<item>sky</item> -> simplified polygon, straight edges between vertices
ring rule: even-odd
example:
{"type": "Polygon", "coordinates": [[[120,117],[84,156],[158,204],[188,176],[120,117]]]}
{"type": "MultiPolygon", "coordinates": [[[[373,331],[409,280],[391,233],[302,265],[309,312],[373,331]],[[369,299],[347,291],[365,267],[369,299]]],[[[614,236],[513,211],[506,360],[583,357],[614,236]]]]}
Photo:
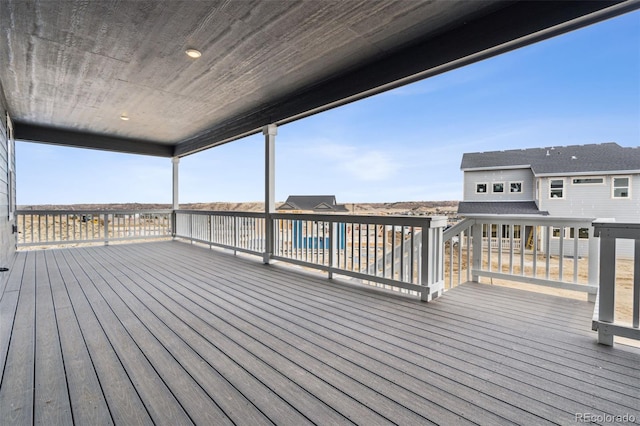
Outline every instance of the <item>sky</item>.
{"type": "MultiPolygon", "coordinates": [[[[338,203],[461,200],[463,175],[460,169],[462,154],[472,152],[612,142],[631,147],[640,145],[640,10],[390,91],[281,126],[276,137],[276,201],[283,201],[290,195],[336,195],[338,203]]],[[[172,165],[170,159],[21,142],[16,142],[17,201],[19,205],[97,203],[171,203],[172,165]]],[[[264,201],[264,137],[259,134],[182,158],[180,164],[180,203],[264,201]]]]}

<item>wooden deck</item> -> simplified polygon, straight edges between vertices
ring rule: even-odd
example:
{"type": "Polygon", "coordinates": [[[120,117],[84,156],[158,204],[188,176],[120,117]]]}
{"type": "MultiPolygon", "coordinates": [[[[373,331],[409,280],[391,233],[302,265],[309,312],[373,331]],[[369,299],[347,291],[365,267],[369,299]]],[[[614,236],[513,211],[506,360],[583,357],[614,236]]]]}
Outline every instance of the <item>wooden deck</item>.
{"type": "Polygon", "coordinates": [[[573,424],[577,412],[598,415],[632,415],[640,422],[640,350],[617,344],[614,348],[598,346],[590,325],[593,304],[486,285],[466,284],[450,291],[438,301],[428,304],[340,284],[298,272],[177,242],[165,242],[18,252],[7,282],[1,284],[0,314],[0,424],[90,425],[105,424],[349,424],[573,424]]]}

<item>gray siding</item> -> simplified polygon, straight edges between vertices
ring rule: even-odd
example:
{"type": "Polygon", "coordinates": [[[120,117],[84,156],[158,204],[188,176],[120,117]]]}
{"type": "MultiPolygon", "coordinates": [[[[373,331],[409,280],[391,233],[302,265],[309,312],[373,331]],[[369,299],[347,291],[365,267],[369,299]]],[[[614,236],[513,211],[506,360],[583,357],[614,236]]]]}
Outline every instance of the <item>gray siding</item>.
{"type": "MultiPolygon", "coordinates": [[[[12,153],[11,158],[8,158],[8,136],[6,118],[6,112],[0,94],[0,267],[9,267],[15,251],[16,240],[12,230],[12,226],[15,222],[9,220],[9,196],[8,192],[9,188],[8,181],[9,177],[8,172],[10,161],[14,171],[15,169],[15,149],[12,153]]],[[[0,290],[2,289],[6,277],[8,273],[0,273],[0,290]]],[[[12,186],[15,192],[15,179],[12,186]]]]}
{"type": "MultiPolygon", "coordinates": [[[[572,184],[572,177],[564,177],[564,199],[549,199],[549,188],[550,180],[563,177],[548,177],[540,178],[540,196],[539,205],[541,210],[549,211],[551,216],[581,218],[614,218],[616,222],[627,223],[640,223],[640,175],[631,175],[631,182],[630,199],[612,199],[612,176],[601,175],[604,179],[603,184],[587,184],[576,185],[572,184]]],[[[617,252],[621,257],[631,257],[633,253],[633,245],[631,241],[618,241],[617,252]]],[[[580,255],[587,255],[586,243],[580,243],[580,255]]],[[[555,245],[557,248],[558,239],[551,239],[552,254],[555,245]]],[[[573,244],[572,241],[565,240],[565,244],[573,244]]]]}
{"type": "Polygon", "coordinates": [[[534,201],[534,177],[531,169],[513,169],[511,170],[471,171],[464,171],[464,193],[463,197],[464,201],[534,201]],[[512,193],[509,191],[511,182],[522,182],[522,193],[512,193]],[[476,183],[486,183],[488,192],[484,194],[480,194],[476,193],[476,183]],[[492,190],[493,183],[504,183],[504,193],[494,193],[492,190]]]}
{"type": "Polygon", "coordinates": [[[584,218],[615,218],[616,222],[627,222],[636,223],[640,222],[640,174],[631,175],[631,197],[627,199],[612,199],[612,176],[601,176],[605,179],[603,184],[587,185],[573,185],[571,177],[565,178],[564,199],[549,199],[549,183],[552,178],[540,178],[541,192],[541,198],[539,202],[539,209],[549,211],[550,216],[584,218]]]}

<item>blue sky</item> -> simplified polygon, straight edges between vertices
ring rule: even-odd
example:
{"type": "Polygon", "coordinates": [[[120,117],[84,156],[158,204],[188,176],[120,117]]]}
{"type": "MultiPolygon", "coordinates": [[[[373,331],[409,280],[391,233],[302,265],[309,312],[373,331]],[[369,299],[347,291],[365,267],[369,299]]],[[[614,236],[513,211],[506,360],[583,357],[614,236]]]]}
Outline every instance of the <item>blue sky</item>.
{"type": "MultiPolygon", "coordinates": [[[[462,153],[471,152],[609,142],[616,142],[624,146],[640,146],[640,10],[515,51],[279,127],[276,139],[276,199],[281,202],[290,194],[335,194],[339,202],[385,202],[419,200],[459,200],[462,196],[462,173],[459,169],[462,153]]],[[[116,203],[120,202],[171,203],[171,160],[167,159],[18,142],[16,151],[18,204],[116,203]]],[[[183,158],[180,165],[180,202],[263,201],[263,136],[254,136],[183,158]]]]}

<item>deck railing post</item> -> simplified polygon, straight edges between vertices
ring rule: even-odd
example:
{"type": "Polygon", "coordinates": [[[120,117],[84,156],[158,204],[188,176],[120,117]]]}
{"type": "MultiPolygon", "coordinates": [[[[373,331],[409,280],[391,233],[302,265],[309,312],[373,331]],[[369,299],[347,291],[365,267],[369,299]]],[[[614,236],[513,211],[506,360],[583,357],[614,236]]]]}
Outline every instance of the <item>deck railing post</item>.
{"type": "Polygon", "coordinates": [[[263,263],[268,264],[273,253],[274,245],[274,224],[271,216],[275,211],[275,137],[277,133],[277,127],[274,123],[270,125],[264,126],[263,131],[265,138],[265,220],[264,235],[265,241],[263,259],[263,263]]]}
{"type": "Polygon", "coordinates": [[[472,236],[472,271],[471,282],[479,282],[479,275],[473,272],[481,270],[482,263],[482,251],[483,237],[482,233],[483,229],[483,223],[477,223],[473,225],[471,234],[472,236]]]}
{"type": "MultiPolygon", "coordinates": [[[[332,268],[334,268],[334,261],[336,253],[337,247],[337,234],[336,229],[335,222],[331,221],[329,223],[329,237],[330,235],[329,244],[330,242],[329,249],[329,255],[328,264],[329,268],[328,273],[328,278],[331,279],[333,278],[333,273],[332,268]]],[[[323,240],[323,245],[325,244],[323,240]]]]}
{"type": "Polygon", "coordinates": [[[426,219],[422,228],[421,261],[421,285],[426,288],[421,293],[421,301],[430,301],[442,295],[444,288],[444,255],[443,230],[446,225],[446,217],[437,216],[426,219]]]}
{"type": "Polygon", "coordinates": [[[109,224],[108,219],[109,215],[108,213],[104,213],[103,215],[104,231],[104,240],[105,246],[109,245],[109,224]]]}
{"type": "Polygon", "coordinates": [[[169,217],[171,222],[170,221],[171,233],[172,239],[176,240],[177,234],[177,214],[176,210],[172,210],[172,211],[169,217]]]}
{"type": "Polygon", "coordinates": [[[180,157],[171,157],[172,165],[172,211],[171,215],[172,225],[172,238],[176,240],[177,232],[177,216],[176,211],[179,210],[179,167],[180,157]]]}
{"type": "MultiPolygon", "coordinates": [[[[595,231],[593,227],[589,227],[588,254],[588,280],[587,282],[589,286],[598,287],[600,260],[599,248],[600,248],[598,239],[595,235],[595,231]]],[[[592,303],[596,303],[597,293],[588,293],[588,301],[592,303]]]]}
{"type": "MultiPolygon", "coordinates": [[[[597,321],[607,323],[613,324],[615,320],[615,291],[616,269],[616,236],[611,233],[605,226],[609,220],[603,219],[599,219],[593,222],[594,228],[594,236],[599,237],[600,242],[599,265],[599,285],[597,305],[597,321]]],[[[614,335],[607,331],[607,327],[600,326],[598,329],[598,343],[605,345],[612,346],[614,342],[614,335]]]]}
{"type": "Polygon", "coordinates": [[[190,213],[189,216],[189,236],[190,242],[192,245],[194,241],[193,240],[193,213],[190,213]]]}

